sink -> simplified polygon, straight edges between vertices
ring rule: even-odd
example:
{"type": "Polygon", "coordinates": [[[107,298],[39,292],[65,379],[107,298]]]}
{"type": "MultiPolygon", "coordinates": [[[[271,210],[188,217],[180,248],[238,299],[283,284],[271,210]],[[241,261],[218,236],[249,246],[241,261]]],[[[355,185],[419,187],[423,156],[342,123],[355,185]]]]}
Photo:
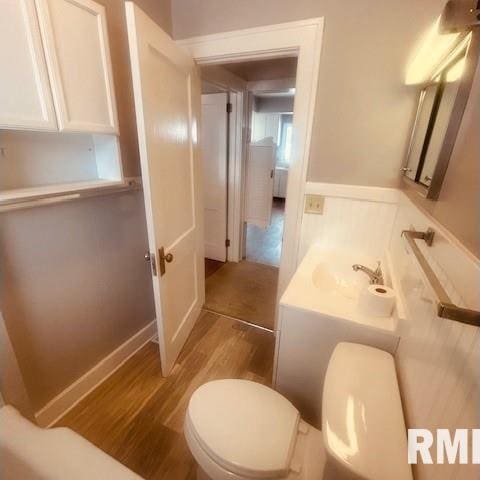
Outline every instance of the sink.
{"type": "Polygon", "coordinates": [[[351,266],[354,262],[344,256],[335,255],[335,264],[327,261],[320,261],[314,268],[312,274],[312,281],[314,286],[324,295],[332,295],[338,297],[343,297],[348,299],[357,300],[362,289],[368,287],[369,283],[368,278],[364,275],[358,272],[354,272],[351,266]]]}

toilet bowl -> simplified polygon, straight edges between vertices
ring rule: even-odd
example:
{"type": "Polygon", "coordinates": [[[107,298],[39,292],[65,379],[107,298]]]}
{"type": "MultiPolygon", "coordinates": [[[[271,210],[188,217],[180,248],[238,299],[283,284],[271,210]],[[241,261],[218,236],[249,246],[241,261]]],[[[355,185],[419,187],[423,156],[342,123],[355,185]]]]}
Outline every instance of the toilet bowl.
{"type": "Polygon", "coordinates": [[[184,433],[191,452],[198,464],[198,478],[209,480],[250,480],[254,479],[339,480],[412,480],[412,473],[407,461],[406,433],[393,357],[388,353],[371,347],[350,343],[339,343],[332,355],[325,379],[322,406],[322,431],[301,420],[298,411],[291,402],[273,389],[251,381],[227,379],[208,382],[197,389],[191,397],[186,415],[184,433]]]}

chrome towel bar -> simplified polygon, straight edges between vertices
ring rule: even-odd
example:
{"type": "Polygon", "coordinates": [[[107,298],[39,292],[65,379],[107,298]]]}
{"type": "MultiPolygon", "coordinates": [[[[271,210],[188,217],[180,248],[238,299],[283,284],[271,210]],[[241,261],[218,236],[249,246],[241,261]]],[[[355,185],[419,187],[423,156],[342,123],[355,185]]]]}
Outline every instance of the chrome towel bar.
{"type": "Polygon", "coordinates": [[[475,326],[480,326],[480,312],[460,307],[454,304],[441,284],[433,270],[430,266],[422,252],[416,243],[414,239],[420,239],[425,241],[428,246],[432,245],[435,232],[431,228],[424,232],[420,232],[412,230],[406,230],[402,231],[402,235],[406,238],[411,250],[424,273],[426,278],[438,299],[437,312],[439,317],[456,321],[462,323],[475,326]]]}

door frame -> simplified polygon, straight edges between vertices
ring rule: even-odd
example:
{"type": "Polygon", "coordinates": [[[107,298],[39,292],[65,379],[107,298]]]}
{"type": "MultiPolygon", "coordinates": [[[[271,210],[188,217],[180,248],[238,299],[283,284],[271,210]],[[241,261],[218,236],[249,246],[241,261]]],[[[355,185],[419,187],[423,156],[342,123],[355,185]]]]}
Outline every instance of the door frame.
{"type": "Polygon", "coordinates": [[[283,245],[280,265],[278,295],[282,294],[297,267],[306,180],[313,126],[313,120],[317,94],[324,21],[323,17],[220,33],[193,37],[176,41],[191,54],[196,62],[201,65],[276,58],[295,55],[298,59],[297,67],[294,118],[295,135],[292,156],[294,160],[290,166],[287,190],[283,245]]]}
{"type": "Polygon", "coordinates": [[[229,100],[232,106],[229,121],[229,145],[228,160],[229,164],[228,175],[228,211],[227,220],[228,238],[230,241],[230,245],[227,249],[227,261],[232,262],[239,262],[242,258],[242,238],[243,222],[244,172],[244,161],[245,141],[243,133],[244,119],[244,105],[245,93],[241,91],[230,90],[229,95],[229,100]]]}

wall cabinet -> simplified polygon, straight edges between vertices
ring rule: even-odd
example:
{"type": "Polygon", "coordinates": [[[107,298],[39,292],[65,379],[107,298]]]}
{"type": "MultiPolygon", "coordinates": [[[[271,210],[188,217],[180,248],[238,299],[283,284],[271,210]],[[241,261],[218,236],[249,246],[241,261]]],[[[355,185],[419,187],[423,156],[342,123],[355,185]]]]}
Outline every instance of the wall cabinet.
{"type": "Polygon", "coordinates": [[[1,128],[100,133],[118,133],[118,126],[104,7],[90,0],[0,0],[1,11],[0,22],[0,59],[8,68],[0,81],[0,124],[1,128]]]}
{"type": "Polygon", "coordinates": [[[105,12],[104,7],[90,0],[36,0],[41,30],[60,130],[105,133],[117,133],[117,119],[105,12]]]}
{"type": "Polygon", "coordinates": [[[2,72],[0,78],[0,128],[47,130],[53,131],[57,129],[57,125],[53,101],[34,0],[0,0],[0,63],[2,67],[2,72]]]}
{"type": "Polygon", "coordinates": [[[91,0],[0,0],[0,62],[4,67],[0,78],[0,206],[34,198],[124,183],[118,141],[118,125],[105,12],[104,7],[91,0]]]}

